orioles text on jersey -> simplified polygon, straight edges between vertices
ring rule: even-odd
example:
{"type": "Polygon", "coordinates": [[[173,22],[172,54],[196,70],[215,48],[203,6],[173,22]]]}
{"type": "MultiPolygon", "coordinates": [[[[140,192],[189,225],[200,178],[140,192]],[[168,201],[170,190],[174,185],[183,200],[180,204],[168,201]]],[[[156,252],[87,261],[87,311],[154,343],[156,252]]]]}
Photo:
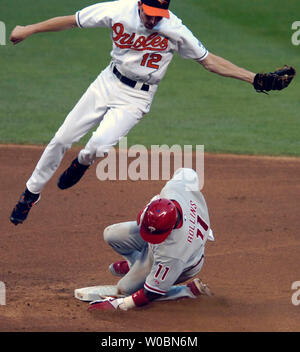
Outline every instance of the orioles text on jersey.
{"type": "Polygon", "coordinates": [[[168,39],[160,36],[158,33],[153,33],[148,36],[149,37],[141,36],[136,37],[136,33],[129,34],[125,32],[123,24],[119,23],[115,23],[112,28],[113,30],[113,34],[112,38],[116,46],[122,49],[130,49],[140,51],[146,50],[159,51],[165,51],[168,47],[168,39]]]}

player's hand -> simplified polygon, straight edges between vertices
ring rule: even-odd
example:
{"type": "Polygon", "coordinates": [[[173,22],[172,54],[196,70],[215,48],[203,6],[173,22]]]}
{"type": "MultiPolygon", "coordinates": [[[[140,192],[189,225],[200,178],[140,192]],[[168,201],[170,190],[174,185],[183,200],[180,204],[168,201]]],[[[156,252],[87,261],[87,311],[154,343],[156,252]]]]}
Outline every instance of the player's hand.
{"type": "Polygon", "coordinates": [[[119,308],[119,309],[123,310],[127,310],[127,308],[125,304],[124,303],[124,298],[115,299],[111,297],[108,297],[108,298],[101,300],[94,301],[90,303],[90,305],[88,309],[89,311],[96,310],[115,310],[119,308]]]}
{"type": "Polygon", "coordinates": [[[31,34],[31,32],[28,28],[27,26],[16,26],[12,32],[10,37],[10,41],[15,45],[24,40],[31,34]]]}

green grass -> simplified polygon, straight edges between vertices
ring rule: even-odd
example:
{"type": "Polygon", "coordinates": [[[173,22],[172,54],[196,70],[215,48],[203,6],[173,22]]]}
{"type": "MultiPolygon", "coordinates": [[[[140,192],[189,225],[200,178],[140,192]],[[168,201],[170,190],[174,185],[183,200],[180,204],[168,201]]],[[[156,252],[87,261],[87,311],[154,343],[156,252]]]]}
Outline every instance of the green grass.
{"type": "MultiPolygon", "coordinates": [[[[256,93],[251,86],[243,82],[218,76],[205,71],[200,65],[191,60],[184,60],[176,55],[159,87],[150,112],[128,135],[128,144],[144,144],[148,147],[152,144],[187,144],[191,145],[204,144],[206,151],[216,152],[277,155],[300,155],[299,83],[297,77],[288,89],[280,92],[272,92],[269,96],[256,93]]],[[[72,108],[89,85],[110,60],[111,42],[108,29],[78,29],[57,33],[47,33],[35,35],[15,47],[9,43],[0,47],[1,78],[0,83],[0,143],[47,144],[72,108]]],[[[279,0],[216,0],[212,1],[188,0],[172,0],[171,8],[206,46],[208,50],[254,72],[271,71],[284,64],[290,64],[300,69],[299,60],[300,46],[292,46],[291,39],[293,22],[299,20],[300,6],[299,0],[290,0],[283,6],[279,0]]],[[[8,36],[15,25],[33,23],[55,16],[72,14],[94,2],[83,0],[25,0],[2,0],[0,6],[0,20],[6,23],[8,36]]],[[[83,145],[89,138],[89,134],[79,142],[83,145]]]]}

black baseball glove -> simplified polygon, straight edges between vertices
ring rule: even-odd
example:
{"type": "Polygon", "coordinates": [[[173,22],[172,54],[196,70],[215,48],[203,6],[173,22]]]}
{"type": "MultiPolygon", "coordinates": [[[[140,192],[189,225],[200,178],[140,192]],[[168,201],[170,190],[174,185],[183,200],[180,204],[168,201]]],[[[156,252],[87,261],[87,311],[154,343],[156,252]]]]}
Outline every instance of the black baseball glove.
{"type": "Polygon", "coordinates": [[[296,71],[293,67],[285,65],[285,66],[279,69],[274,72],[266,73],[257,73],[254,79],[253,85],[255,90],[258,92],[263,92],[267,94],[266,91],[275,90],[281,90],[287,87],[290,83],[296,74],[296,71]]]}

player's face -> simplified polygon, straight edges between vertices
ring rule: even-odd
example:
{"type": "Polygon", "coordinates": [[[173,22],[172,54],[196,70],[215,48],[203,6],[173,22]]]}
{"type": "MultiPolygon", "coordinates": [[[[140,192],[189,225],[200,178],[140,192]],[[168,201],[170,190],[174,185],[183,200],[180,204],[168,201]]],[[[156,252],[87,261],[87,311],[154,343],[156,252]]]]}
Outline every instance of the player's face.
{"type": "Polygon", "coordinates": [[[158,23],[162,18],[163,17],[155,16],[150,16],[146,15],[144,11],[143,10],[142,5],[143,4],[139,3],[139,12],[141,20],[144,26],[148,29],[153,29],[158,23]]]}

